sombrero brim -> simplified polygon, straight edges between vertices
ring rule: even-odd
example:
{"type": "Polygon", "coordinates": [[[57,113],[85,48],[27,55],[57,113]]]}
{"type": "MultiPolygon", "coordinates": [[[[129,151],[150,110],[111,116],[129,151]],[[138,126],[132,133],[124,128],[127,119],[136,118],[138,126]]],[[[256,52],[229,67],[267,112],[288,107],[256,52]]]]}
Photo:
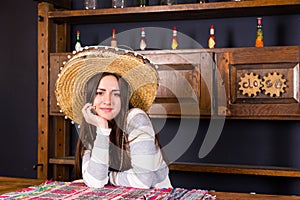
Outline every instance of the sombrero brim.
{"type": "Polygon", "coordinates": [[[81,124],[82,116],[81,110],[85,102],[84,101],[85,86],[88,80],[95,75],[104,72],[108,72],[117,74],[121,76],[129,83],[131,96],[130,101],[132,105],[146,111],[150,108],[155,98],[158,86],[158,76],[153,64],[148,59],[141,55],[127,50],[96,46],[97,47],[85,47],[82,51],[78,52],[66,62],[56,82],[56,88],[55,92],[58,103],[63,113],[69,118],[76,123],[81,124]]]}

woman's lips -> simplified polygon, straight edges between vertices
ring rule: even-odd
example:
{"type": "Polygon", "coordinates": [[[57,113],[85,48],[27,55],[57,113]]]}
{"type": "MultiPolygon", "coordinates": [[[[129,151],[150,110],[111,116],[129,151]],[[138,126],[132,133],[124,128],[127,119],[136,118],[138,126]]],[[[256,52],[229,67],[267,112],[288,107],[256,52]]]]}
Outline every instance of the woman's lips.
{"type": "Polygon", "coordinates": [[[102,108],[100,109],[104,112],[111,112],[112,110],[112,108],[102,108]]]}

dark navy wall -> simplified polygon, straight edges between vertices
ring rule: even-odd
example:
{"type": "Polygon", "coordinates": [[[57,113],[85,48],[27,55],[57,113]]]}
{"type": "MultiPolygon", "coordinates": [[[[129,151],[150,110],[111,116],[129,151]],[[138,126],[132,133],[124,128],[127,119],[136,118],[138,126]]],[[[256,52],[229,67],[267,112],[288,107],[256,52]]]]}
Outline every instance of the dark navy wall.
{"type": "Polygon", "coordinates": [[[0,57],[1,62],[0,67],[0,108],[1,106],[0,115],[0,176],[28,177],[35,178],[37,173],[31,168],[35,164],[37,159],[37,3],[34,1],[27,1],[19,0],[17,1],[3,1],[0,10],[0,21],[1,26],[0,35],[1,40],[0,57]]]}
{"type": "MultiPolygon", "coordinates": [[[[205,157],[201,159],[198,156],[200,148],[203,142],[203,138],[207,135],[209,120],[204,120],[200,119],[200,127],[197,135],[188,149],[180,158],[178,161],[185,162],[210,163],[265,166],[290,167],[300,167],[300,159],[298,155],[300,148],[299,144],[300,138],[300,121],[276,121],[266,120],[259,121],[255,120],[251,121],[243,120],[227,120],[222,131],[220,138],[210,153],[205,157]]],[[[199,188],[203,188],[220,191],[225,191],[248,192],[300,195],[300,180],[292,178],[256,176],[242,175],[211,174],[199,173],[175,172],[171,171],[171,178],[172,182],[176,187],[199,188]]],[[[169,119],[159,135],[163,146],[169,143],[176,135],[178,130],[177,128],[180,121],[175,119],[169,119]]],[[[192,135],[188,126],[185,130],[186,137],[192,135]]],[[[158,127],[162,126],[157,118],[153,123],[158,127]]],[[[174,148],[182,148],[178,146],[174,148]]]]}
{"type": "MultiPolygon", "coordinates": [[[[133,29],[137,29],[138,32],[141,27],[156,27],[160,28],[171,29],[176,25],[178,32],[183,34],[198,42],[202,47],[207,48],[207,40],[209,36],[209,29],[210,25],[215,25],[215,32],[217,43],[217,47],[221,48],[234,47],[251,47],[255,45],[256,27],[256,16],[254,17],[233,18],[219,19],[191,20],[187,21],[172,21],[148,22],[122,23],[116,23],[96,25],[88,25],[89,29],[86,29],[87,25],[78,25],[73,27],[73,38],[75,39],[76,28],[82,30],[81,36],[83,45],[93,45],[98,44],[111,37],[112,28],[116,28],[118,34],[119,33],[133,29]]],[[[264,39],[265,46],[271,46],[300,45],[300,40],[299,15],[285,15],[283,16],[267,16],[263,17],[264,39]]],[[[171,37],[171,35],[150,35],[146,33],[147,39],[159,41],[162,43],[166,43],[171,37]]],[[[130,48],[138,49],[138,45],[139,35],[131,35],[128,39],[133,44],[130,48]]],[[[182,42],[179,37],[179,48],[193,48],[189,43],[182,42]]],[[[73,42],[71,46],[75,46],[73,42]]]]}
{"type": "MultiPolygon", "coordinates": [[[[16,8],[16,1],[3,1],[1,8],[1,39],[2,43],[1,54],[1,65],[0,82],[1,100],[0,125],[1,129],[0,150],[0,176],[31,177],[36,177],[36,173],[31,166],[36,163],[37,157],[37,15],[37,1],[25,1],[19,0],[16,8]]],[[[201,119],[197,136],[189,148],[179,160],[210,163],[267,165],[293,167],[300,167],[299,149],[300,133],[300,121],[285,121],[227,120],[223,129],[219,140],[211,152],[202,159],[198,158],[198,153],[210,121],[201,119]]],[[[81,29],[83,45],[94,45],[102,42],[111,36],[111,29],[116,28],[118,33],[129,30],[142,27],[154,27],[170,29],[175,25],[180,33],[190,37],[205,48],[209,32],[208,28],[212,24],[216,26],[217,47],[248,47],[254,45],[255,35],[256,17],[213,19],[182,21],[171,21],[136,23],[120,23],[89,25],[77,25],[72,27],[72,46],[74,46],[75,33],[76,29],[81,29]]],[[[211,189],[222,191],[235,191],[265,193],[299,194],[300,188],[299,180],[291,178],[279,178],[273,177],[212,174],[172,172],[170,176],[175,187],[180,187],[211,189]]],[[[263,16],[265,42],[266,46],[300,45],[300,15],[285,15],[281,16],[263,16]]],[[[167,145],[176,132],[180,120],[174,119],[168,119],[160,134],[162,144],[167,145]]],[[[138,48],[137,38],[133,35],[130,39],[134,45],[133,49],[138,48]]],[[[150,40],[165,41],[159,36],[149,36],[150,40]]],[[[180,43],[180,48],[188,48],[192,46],[188,43],[180,43]]],[[[80,9],[81,1],[74,1],[74,7],[80,9]]],[[[153,123],[158,126],[163,122],[156,118],[153,123]]],[[[185,128],[186,134],[189,135],[189,128],[185,128]]],[[[103,7],[109,7],[106,3],[103,7]]],[[[134,2],[129,2],[132,6],[134,2]]],[[[99,1],[100,4],[105,1],[99,1]]]]}
{"type": "MultiPolygon", "coordinates": [[[[82,31],[81,36],[83,45],[92,45],[99,44],[111,37],[111,33],[113,28],[117,30],[117,34],[126,31],[143,27],[156,27],[160,28],[171,29],[176,26],[179,33],[189,37],[199,43],[202,47],[206,48],[209,35],[209,29],[210,25],[214,25],[217,42],[217,47],[221,48],[234,47],[249,47],[254,46],[256,34],[256,18],[261,16],[252,16],[254,17],[231,18],[193,20],[171,21],[147,22],[119,23],[115,23],[91,25],[80,25],[74,26],[72,32],[73,38],[72,47],[74,44],[76,29],[81,29],[82,31]]],[[[279,15],[277,16],[264,16],[263,20],[264,38],[265,46],[271,46],[300,45],[300,28],[299,24],[300,22],[299,15],[279,15]]],[[[148,35],[146,31],[147,40],[155,40],[165,44],[170,39],[169,35],[162,36],[157,34],[148,35]]],[[[132,34],[125,39],[130,40],[131,48],[134,49],[138,49],[138,45],[139,35],[132,34]]],[[[73,9],[82,9],[83,6],[81,1],[73,1],[73,9]]],[[[179,39],[179,48],[191,48],[194,46],[189,43],[181,42],[179,39]]],[[[98,0],[99,7],[110,7],[110,1],[104,1],[98,0]]],[[[132,6],[136,4],[134,0],[128,0],[128,5],[132,6]]],[[[188,2],[192,3],[193,0],[180,0],[179,3],[188,2]]],[[[160,1],[156,0],[157,1],[149,1],[156,4],[160,1]]],[[[217,2],[222,0],[213,0],[217,2]]]]}

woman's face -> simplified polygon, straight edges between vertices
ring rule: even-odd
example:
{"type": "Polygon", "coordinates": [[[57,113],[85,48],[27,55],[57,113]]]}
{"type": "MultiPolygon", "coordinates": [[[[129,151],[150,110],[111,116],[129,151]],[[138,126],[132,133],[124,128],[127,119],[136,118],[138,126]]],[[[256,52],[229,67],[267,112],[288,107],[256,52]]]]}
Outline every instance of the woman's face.
{"type": "Polygon", "coordinates": [[[121,104],[120,89],[118,81],[116,77],[112,75],[107,75],[109,76],[105,76],[101,79],[96,91],[96,96],[95,96],[93,104],[95,108],[96,113],[100,116],[107,120],[111,120],[116,117],[119,113],[121,109],[121,104]]]}

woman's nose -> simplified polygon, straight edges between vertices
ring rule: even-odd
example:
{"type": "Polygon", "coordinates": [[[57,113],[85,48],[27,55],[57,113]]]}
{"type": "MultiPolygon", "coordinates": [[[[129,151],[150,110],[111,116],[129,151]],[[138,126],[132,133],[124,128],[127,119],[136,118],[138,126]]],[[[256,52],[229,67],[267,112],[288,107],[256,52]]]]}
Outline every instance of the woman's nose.
{"type": "Polygon", "coordinates": [[[111,94],[110,93],[106,93],[104,96],[104,103],[109,104],[111,103],[111,94]]]}

